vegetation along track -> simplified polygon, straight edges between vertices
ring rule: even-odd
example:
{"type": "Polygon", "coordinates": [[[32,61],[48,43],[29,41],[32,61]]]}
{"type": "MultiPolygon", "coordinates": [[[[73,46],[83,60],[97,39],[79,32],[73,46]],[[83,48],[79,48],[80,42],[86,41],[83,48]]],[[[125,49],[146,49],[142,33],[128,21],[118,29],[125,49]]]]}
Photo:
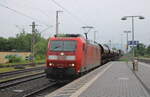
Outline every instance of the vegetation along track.
{"type": "MultiPolygon", "coordinates": [[[[27,64],[22,64],[10,65],[0,65],[0,68],[8,67],[12,67],[23,66],[31,66],[33,64],[31,63],[25,63],[27,64]]],[[[35,63],[39,65],[41,64],[45,64],[45,62],[38,62],[40,63],[35,63]]]]}

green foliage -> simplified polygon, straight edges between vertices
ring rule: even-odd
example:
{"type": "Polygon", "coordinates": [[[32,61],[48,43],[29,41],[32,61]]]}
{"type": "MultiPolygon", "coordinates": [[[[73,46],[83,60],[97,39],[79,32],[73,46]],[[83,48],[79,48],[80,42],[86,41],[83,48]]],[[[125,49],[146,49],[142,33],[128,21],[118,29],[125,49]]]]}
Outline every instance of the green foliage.
{"type": "Polygon", "coordinates": [[[112,48],[112,50],[118,50],[116,48],[112,48]]]}
{"type": "Polygon", "coordinates": [[[146,51],[146,46],[144,44],[140,43],[140,45],[139,43],[135,49],[135,56],[140,56],[138,55],[143,56],[144,56],[146,51]]]}
{"type": "Polygon", "coordinates": [[[149,45],[146,50],[147,55],[150,55],[150,45],[149,45]]]}
{"type": "MultiPolygon", "coordinates": [[[[32,34],[28,33],[25,33],[24,31],[21,33],[16,35],[16,36],[14,39],[13,37],[5,38],[0,37],[0,43],[1,47],[0,45],[0,51],[12,51],[23,52],[27,52],[31,51],[31,46],[32,38],[32,34]]],[[[35,44],[38,43],[41,39],[45,39],[43,38],[42,38],[40,33],[36,33],[34,34],[35,40],[35,44]]]]}
{"type": "MultiPolygon", "coordinates": [[[[137,56],[142,57],[142,56],[145,57],[150,57],[150,44],[147,48],[144,44],[141,43],[139,44],[134,48],[135,50],[135,57],[139,57],[137,56]]],[[[132,53],[132,50],[129,52],[132,53]]]]}
{"type": "Polygon", "coordinates": [[[7,42],[7,39],[0,37],[0,43],[1,47],[0,45],[0,51],[4,51],[6,48],[7,43],[6,45],[7,42]]]}
{"type": "Polygon", "coordinates": [[[21,56],[13,55],[7,55],[5,58],[9,60],[9,63],[19,62],[23,61],[22,60],[21,56]]]}
{"type": "Polygon", "coordinates": [[[16,50],[19,51],[31,51],[31,46],[32,34],[27,33],[29,34],[27,34],[23,32],[24,33],[17,34],[16,41],[16,46],[17,44],[16,50]]]}
{"type": "Polygon", "coordinates": [[[5,38],[0,37],[0,43],[1,47],[0,45],[0,51],[8,51],[12,50],[16,47],[15,42],[16,44],[16,39],[11,37],[7,39],[5,38]]]}
{"type": "MultiPolygon", "coordinates": [[[[42,59],[45,58],[46,51],[47,47],[48,40],[47,40],[42,37],[41,38],[41,34],[37,32],[34,35],[30,34],[31,33],[25,33],[25,31],[21,32],[21,33],[16,35],[16,37],[12,37],[6,38],[0,37],[0,51],[9,51],[24,52],[29,52],[31,51],[32,39],[33,36],[35,37],[34,45],[35,55],[35,57],[36,55],[38,59],[42,59]]],[[[22,59],[17,58],[19,57],[14,56],[10,56],[8,57],[11,63],[12,62],[20,61],[22,59]]]]}
{"type": "Polygon", "coordinates": [[[48,41],[43,38],[41,38],[41,40],[38,40],[40,41],[35,44],[35,51],[37,55],[45,55],[46,53],[47,45],[48,41]]]}

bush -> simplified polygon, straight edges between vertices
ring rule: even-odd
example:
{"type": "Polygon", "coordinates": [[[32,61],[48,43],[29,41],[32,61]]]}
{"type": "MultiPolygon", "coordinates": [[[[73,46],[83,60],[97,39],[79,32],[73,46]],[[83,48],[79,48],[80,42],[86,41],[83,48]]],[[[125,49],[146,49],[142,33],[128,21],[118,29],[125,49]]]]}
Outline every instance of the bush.
{"type": "Polygon", "coordinates": [[[8,59],[9,63],[19,62],[23,61],[22,60],[21,56],[13,55],[8,55],[4,58],[8,59]]]}
{"type": "Polygon", "coordinates": [[[45,56],[43,55],[38,55],[34,58],[37,60],[41,60],[45,59],[45,56]]]}

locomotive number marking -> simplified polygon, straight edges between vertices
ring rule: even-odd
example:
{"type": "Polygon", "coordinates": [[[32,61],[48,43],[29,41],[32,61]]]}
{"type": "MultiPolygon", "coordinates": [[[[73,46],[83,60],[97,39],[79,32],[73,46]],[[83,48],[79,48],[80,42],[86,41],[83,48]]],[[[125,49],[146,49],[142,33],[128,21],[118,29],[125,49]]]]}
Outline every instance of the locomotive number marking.
{"type": "Polygon", "coordinates": [[[58,60],[65,60],[66,58],[66,56],[58,56],[58,60]]]}

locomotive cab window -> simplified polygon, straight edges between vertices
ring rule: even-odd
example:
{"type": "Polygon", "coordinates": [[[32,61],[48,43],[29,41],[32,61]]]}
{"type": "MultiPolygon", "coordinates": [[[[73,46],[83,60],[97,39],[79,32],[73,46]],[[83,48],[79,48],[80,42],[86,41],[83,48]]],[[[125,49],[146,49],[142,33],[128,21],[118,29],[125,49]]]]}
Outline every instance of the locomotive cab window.
{"type": "Polygon", "coordinates": [[[54,40],[50,42],[50,50],[53,51],[75,51],[76,50],[76,46],[77,44],[75,40],[54,40]]]}

